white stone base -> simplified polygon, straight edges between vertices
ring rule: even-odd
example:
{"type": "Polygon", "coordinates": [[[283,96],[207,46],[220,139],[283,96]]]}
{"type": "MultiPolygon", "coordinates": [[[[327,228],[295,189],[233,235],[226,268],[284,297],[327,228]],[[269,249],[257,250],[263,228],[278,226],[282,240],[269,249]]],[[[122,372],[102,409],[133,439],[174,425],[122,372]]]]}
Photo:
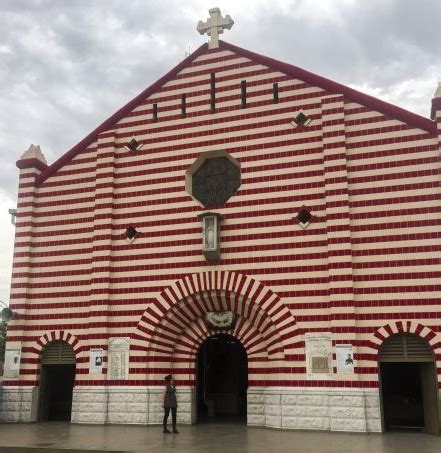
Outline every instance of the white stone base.
{"type": "Polygon", "coordinates": [[[38,387],[21,387],[17,386],[11,387],[4,387],[0,386],[0,422],[31,422],[37,420],[38,404],[38,387]]]}
{"type": "MultiPolygon", "coordinates": [[[[367,390],[363,389],[322,389],[300,388],[256,388],[248,388],[247,405],[247,423],[251,426],[257,426],[288,429],[358,432],[381,432],[380,398],[378,389],[367,390]]],[[[162,387],[75,387],[73,393],[72,412],[71,423],[94,424],[138,424],[145,425],[162,423],[163,411],[161,405],[162,387]]],[[[37,420],[38,396],[38,387],[0,387],[0,422],[29,422],[37,420]]],[[[178,388],[178,424],[196,423],[196,393],[194,388],[178,388]]]]}
{"type": "Polygon", "coordinates": [[[356,432],[382,432],[379,391],[375,389],[370,390],[358,389],[349,389],[273,388],[248,388],[248,396],[247,423],[251,426],[263,426],[275,428],[291,429],[337,431],[356,432]]]}
{"type": "MultiPolygon", "coordinates": [[[[161,424],[163,419],[162,398],[163,389],[156,387],[110,387],[106,388],[98,387],[78,387],[73,390],[72,423],[97,424],[140,424],[144,425],[153,424],[161,424]]],[[[177,392],[178,404],[178,423],[183,424],[190,424],[195,421],[192,417],[194,413],[194,391],[190,388],[179,388],[177,392]]]]}

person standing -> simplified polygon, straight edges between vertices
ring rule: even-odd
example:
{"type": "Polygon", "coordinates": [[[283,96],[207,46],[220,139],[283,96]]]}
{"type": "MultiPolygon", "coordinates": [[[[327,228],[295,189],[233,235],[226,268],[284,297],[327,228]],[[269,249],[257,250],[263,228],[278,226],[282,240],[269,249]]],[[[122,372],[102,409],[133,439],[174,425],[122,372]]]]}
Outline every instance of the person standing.
{"type": "Polygon", "coordinates": [[[167,375],[164,379],[165,383],[165,387],[163,395],[162,405],[164,409],[163,428],[163,433],[171,433],[167,428],[167,421],[171,410],[172,416],[172,421],[173,433],[179,433],[177,429],[176,429],[177,409],[176,386],[174,381],[172,375],[167,375]]]}

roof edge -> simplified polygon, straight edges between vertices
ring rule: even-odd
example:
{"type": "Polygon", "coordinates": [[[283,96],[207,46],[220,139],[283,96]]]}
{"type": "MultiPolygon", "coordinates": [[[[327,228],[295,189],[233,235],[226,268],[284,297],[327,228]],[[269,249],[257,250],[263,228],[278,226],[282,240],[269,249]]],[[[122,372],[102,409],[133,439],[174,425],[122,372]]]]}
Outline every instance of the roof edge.
{"type": "Polygon", "coordinates": [[[318,75],[293,65],[279,61],[269,57],[264,56],[220,40],[220,47],[237,53],[243,56],[284,73],[325,89],[331,93],[342,94],[349,99],[358,103],[364,105],[398,120],[436,135],[436,123],[430,119],[379,99],[351,88],[342,84],[318,75]]]}
{"type": "MultiPolygon", "coordinates": [[[[242,48],[219,39],[219,49],[225,49],[236,53],[286,74],[322,88],[333,93],[342,94],[349,99],[378,111],[398,120],[436,135],[437,133],[436,122],[432,120],[354,89],[301,68],[242,48]]],[[[60,168],[97,139],[99,134],[111,128],[128,113],[136,107],[141,100],[149,96],[172,78],[196,58],[209,50],[208,44],[204,43],[199,48],[151,85],[119,109],[73,147],[53,163],[45,168],[36,179],[36,187],[40,185],[60,168]]]]}
{"type": "Polygon", "coordinates": [[[48,167],[37,177],[36,184],[37,187],[42,184],[45,180],[56,172],[60,168],[67,163],[74,157],[97,139],[99,134],[111,128],[116,123],[137,106],[140,101],[152,94],[163,85],[174,77],[177,73],[183,69],[196,58],[208,50],[208,44],[204,43],[190,55],[151,85],[131,100],[109,117],[83,139],[48,167]]]}
{"type": "Polygon", "coordinates": [[[35,168],[41,171],[45,171],[48,167],[45,163],[40,160],[36,158],[27,158],[23,159],[19,159],[16,163],[17,168],[22,169],[35,168]]]}

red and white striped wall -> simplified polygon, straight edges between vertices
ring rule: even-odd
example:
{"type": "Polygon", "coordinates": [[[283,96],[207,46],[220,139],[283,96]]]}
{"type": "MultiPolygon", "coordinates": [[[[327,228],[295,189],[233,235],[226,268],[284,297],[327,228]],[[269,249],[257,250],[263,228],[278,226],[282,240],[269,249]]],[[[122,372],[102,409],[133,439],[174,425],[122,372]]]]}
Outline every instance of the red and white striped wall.
{"type": "Polygon", "coordinates": [[[74,345],[77,356],[76,386],[157,385],[170,370],[186,385],[194,385],[194,357],[201,342],[212,333],[202,321],[206,310],[233,309],[238,317],[232,334],[241,340],[249,354],[249,378],[253,386],[378,387],[376,351],[389,330],[414,332],[427,338],[434,349],[441,377],[441,229],[440,150],[441,98],[434,99],[434,119],[424,118],[295,67],[222,42],[217,50],[202,47],[101,125],[50,167],[38,162],[19,161],[20,174],[16,233],[10,307],[20,315],[9,326],[7,343],[22,345],[22,359],[19,380],[5,380],[4,386],[36,386],[39,381],[39,356],[42,346],[52,339],[63,339],[74,345]],[[215,211],[222,213],[220,263],[206,263],[201,251],[202,233],[198,215],[205,209],[185,191],[185,172],[202,153],[221,148],[240,162],[242,181],[238,192],[215,211]],[[352,343],[355,353],[355,373],[323,381],[306,379],[304,334],[313,332],[330,332],[334,343],[352,343]],[[97,347],[105,349],[112,337],[130,337],[130,372],[127,381],[107,381],[106,366],[101,377],[88,374],[88,350],[97,347]],[[308,228],[302,229],[294,219],[303,205],[315,216],[308,228]],[[313,120],[305,127],[292,127],[292,117],[301,109],[313,120]],[[210,76],[216,74],[216,113],[210,113],[210,76]],[[133,136],[143,145],[140,152],[131,152],[124,147],[133,136]],[[140,233],[131,244],[123,234],[128,226],[134,226],[140,233]],[[241,108],[241,80],[247,80],[247,107],[241,108]],[[181,115],[181,94],[186,94],[187,115],[181,115]],[[273,83],[279,84],[279,101],[273,102],[273,83]],[[158,107],[158,121],[153,120],[153,103],[158,107]]]}

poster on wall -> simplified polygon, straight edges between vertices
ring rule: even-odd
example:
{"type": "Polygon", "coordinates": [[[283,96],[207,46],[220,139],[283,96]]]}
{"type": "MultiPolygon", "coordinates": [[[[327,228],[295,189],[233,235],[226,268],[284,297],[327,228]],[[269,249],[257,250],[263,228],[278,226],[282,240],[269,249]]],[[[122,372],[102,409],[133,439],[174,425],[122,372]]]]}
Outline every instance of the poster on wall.
{"type": "Polygon", "coordinates": [[[336,355],[337,373],[354,373],[354,367],[353,348],[351,344],[336,344],[336,355]]]}
{"type": "Polygon", "coordinates": [[[103,363],[103,349],[101,348],[91,348],[90,351],[89,372],[92,373],[102,373],[103,363]]]}
{"type": "Polygon", "coordinates": [[[114,338],[109,341],[108,356],[108,379],[115,380],[123,380],[128,378],[129,362],[129,347],[130,347],[128,338],[114,338]]]}
{"type": "Polygon", "coordinates": [[[332,349],[332,338],[330,333],[325,332],[321,333],[307,333],[305,336],[305,346],[307,370],[307,375],[309,379],[327,379],[331,377],[332,349]]]}
{"type": "Polygon", "coordinates": [[[21,348],[8,348],[5,352],[4,371],[4,375],[3,373],[4,378],[18,378],[19,376],[20,365],[21,353],[21,348]]]}

